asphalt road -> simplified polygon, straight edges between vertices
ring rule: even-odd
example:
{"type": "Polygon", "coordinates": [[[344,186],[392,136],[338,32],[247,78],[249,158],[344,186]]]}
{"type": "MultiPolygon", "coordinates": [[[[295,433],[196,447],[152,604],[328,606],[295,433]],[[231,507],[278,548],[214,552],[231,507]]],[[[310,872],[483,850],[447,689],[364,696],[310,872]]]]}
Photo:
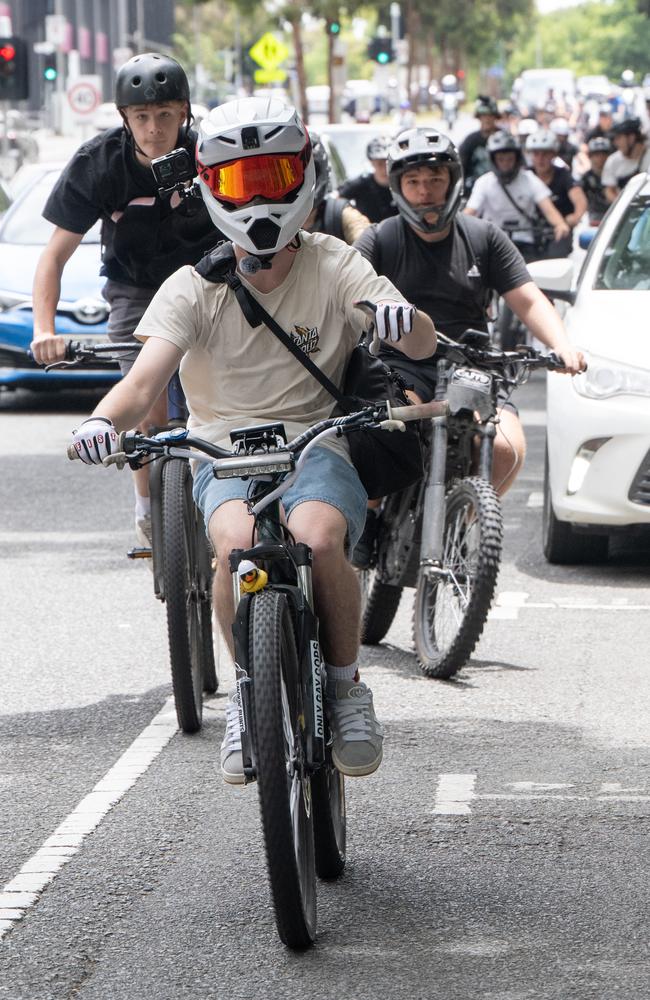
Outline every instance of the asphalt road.
{"type": "Polygon", "coordinates": [[[277,940],[267,889],[255,789],[224,786],[215,768],[223,729],[223,693],[206,708],[204,730],[192,738],[173,731],[163,609],[153,598],[148,568],[123,558],[131,540],[131,487],[127,473],[79,467],[62,457],[68,433],[93,400],[0,395],[0,451],[2,656],[0,675],[0,996],[13,1000],[235,998],[514,1000],[586,1000],[648,996],[648,817],[650,813],[647,650],[650,646],[650,552],[620,545],[605,564],[579,568],[548,567],[540,549],[544,381],[538,377],[518,394],[529,438],[528,464],[505,502],[506,544],[495,607],[471,663],[451,682],[428,681],[419,673],[410,642],[411,591],[407,593],[385,644],[362,651],[362,666],[388,734],[384,763],[374,777],[347,781],[350,862],[340,883],[319,886],[319,937],[309,954],[292,955],[277,940]]]}

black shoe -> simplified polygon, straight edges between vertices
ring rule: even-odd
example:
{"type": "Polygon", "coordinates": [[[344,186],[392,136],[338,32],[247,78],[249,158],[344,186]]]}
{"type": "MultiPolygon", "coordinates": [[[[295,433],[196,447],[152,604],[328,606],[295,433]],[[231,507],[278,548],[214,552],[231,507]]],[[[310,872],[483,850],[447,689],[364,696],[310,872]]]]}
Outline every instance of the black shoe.
{"type": "Polygon", "coordinates": [[[379,531],[380,519],[378,515],[374,510],[369,508],[367,514],[365,525],[362,533],[352,553],[351,562],[356,569],[363,570],[367,570],[373,567],[376,561],[376,544],[379,531]]]}

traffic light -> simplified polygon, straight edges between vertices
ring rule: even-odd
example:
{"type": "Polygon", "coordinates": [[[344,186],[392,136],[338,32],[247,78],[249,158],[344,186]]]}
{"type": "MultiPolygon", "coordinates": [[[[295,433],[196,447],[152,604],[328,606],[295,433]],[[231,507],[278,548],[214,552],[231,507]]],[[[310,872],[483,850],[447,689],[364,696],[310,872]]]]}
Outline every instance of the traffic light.
{"type": "Polygon", "coordinates": [[[13,36],[11,37],[0,37],[0,100],[12,102],[26,99],[29,95],[27,56],[27,47],[24,39],[13,36]]]}
{"type": "Polygon", "coordinates": [[[43,68],[43,79],[51,84],[56,81],[58,74],[56,52],[45,56],[43,68]]]}
{"type": "Polygon", "coordinates": [[[368,57],[380,64],[384,65],[394,61],[395,55],[390,37],[380,37],[378,36],[371,39],[368,45],[368,57]]]}
{"type": "Polygon", "coordinates": [[[337,19],[332,21],[328,22],[328,30],[329,34],[334,35],[339,35],[341,28],[341,24],[337,19]]]}

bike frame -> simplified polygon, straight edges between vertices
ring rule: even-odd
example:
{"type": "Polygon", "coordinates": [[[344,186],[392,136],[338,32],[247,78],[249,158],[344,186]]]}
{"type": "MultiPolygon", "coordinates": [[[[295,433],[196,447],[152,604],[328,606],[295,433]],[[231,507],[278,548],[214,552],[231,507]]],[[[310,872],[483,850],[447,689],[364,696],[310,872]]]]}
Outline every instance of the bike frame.
{"type": "MultiPolygon", "coordinates": [[[[422,530],[420,550],[420,567],[440,568],[443,557],[445,515],[445,497],[450,479],[449,442],[449,416],[433,417],[430,456],[425,480],[422,510],[422,530]]],[[[458,417],[460,432],[456,438],[461,448],[461,454],[456,457],[461,466],[461,478],[469,474],[471,459],[471,443],[476,435],[480,436],[478,475],[487,481],[491,482],[494,440],[496,435],[495,414],[491,415],[483,424],[474,419],[472,407],[472,393],[468,390],[466,402],[466,413],[458,417]]],[[[453,367],[446,360],[440,360],[437,365],[436,400],[446,399],[449,380],[453,367]]]]}

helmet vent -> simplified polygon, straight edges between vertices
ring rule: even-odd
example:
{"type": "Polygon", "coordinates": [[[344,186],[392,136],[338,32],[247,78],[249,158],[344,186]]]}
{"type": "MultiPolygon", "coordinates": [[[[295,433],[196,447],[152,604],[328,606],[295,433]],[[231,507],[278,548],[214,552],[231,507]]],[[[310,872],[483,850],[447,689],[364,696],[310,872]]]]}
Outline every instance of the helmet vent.
{"type": "Polygon", "coordinates": [[[271,131],[265,134],[264,139],[268,140],[272,138],[282,130],[283,126],[279,125],[271,130],[271,131]]]}
{"type": "Polygon", "coordinates": [[[236,145],[236,139],[226,135],[219,135],[217,138],[219,141],[233,145],[236,145]]]}
{"type": "Polygon", "coordinates": [[[247,232],[248,236],[259,250],[275,249],[280,233],[280,227],[275,223],[267,219],[257,219],[247,232]]]}

